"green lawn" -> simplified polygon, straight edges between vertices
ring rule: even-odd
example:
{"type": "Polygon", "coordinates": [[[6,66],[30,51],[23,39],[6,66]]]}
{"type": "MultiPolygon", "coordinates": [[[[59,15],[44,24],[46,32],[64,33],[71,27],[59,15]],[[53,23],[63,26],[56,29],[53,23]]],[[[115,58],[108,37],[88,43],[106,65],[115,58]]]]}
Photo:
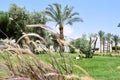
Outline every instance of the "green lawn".
{"type": "Polygon", "coordinates": [[[79,61],[76,61],[76,64],[80,65],[82,67],[86,70],[87,70],[89,74],[97,80],[120,80],[120,70],[117,69],[118,66],[120,66],[120,58],[110,57],[95,56],[94,58],[90,59],[83,59],[79,61]]]}
{"type": "MultiPolygon", "coordinates": [[[[69,54],[69,55],[73,60],[75,63],[76,64],[80,66],[86,70],[90,75],[92,77],[96,79],[94,80],[120,80],[120,70],[117,69],[118,66],[120,66],[120,58],[118,57],[114,57],[100,56],[94,56],[94,57],[89,59],[83,58],[80,60],[76,60],[75,58],[76,54],[69,54]]],[[[42,54],[37,56],[39,57],[39,58],[45,61],[49,62],[49,58],[50,59],[47,54],[42,54]]],[[[77,69],[74,69],[74,71],[77,75],[81,75],[81,71],[77,69]]],[[[65,54],[65,57],[68,57],[68,54],[65,54]]],[[[58,53],[56,56],[59,57],[58,53]]]]}

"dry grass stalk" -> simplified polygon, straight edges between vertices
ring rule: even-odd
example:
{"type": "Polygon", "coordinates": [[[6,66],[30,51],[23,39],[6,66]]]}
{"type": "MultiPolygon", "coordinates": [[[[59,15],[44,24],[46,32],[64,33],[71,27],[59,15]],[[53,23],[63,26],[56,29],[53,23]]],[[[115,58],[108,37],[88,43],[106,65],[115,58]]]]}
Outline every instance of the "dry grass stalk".
{"type": "MultiPolygon", "coordinates": [[[[1,54],[3,58],[6,62],[6,66],[7,65],[9,69],[14,75],[14,77],[19,76],[26,78],[30,78],[32,80],[67,80],[76,79],[80,79],[79,76],[74,75],[71,73],[71,69],[69,65],[67,63],[65,57],[63,53],[60,53],[61,59],[61,60],[63,63],[63,65],[59,64],[59,63],[55,57],[50,53],[49,52],[51,51],[47,50],[49,51],[48,53],[50,56],[52,60],[52,63],[51,64],[47,64],[41,60],[36,57],[30,49],[31,48],[20,48],[20,46],[18,44],[14,43],[11,44],[7,43],[8,48],[5,50],[0,51],[0,56],[1,54]],[[17,58],[17,62],[16,63],[13,61],[15,60],[10,58],[17,58]],[[24,54],[22,53],[26,53],[27,54],[27,58],[24,54]],[[5,52],[7,56],[3,55],[5,52]]],[[[40,27],[46,30],[52,34],[52,36],[53,34],[61,47],[63,44],[71,46],[74,48],[73,46],[66,42],[60,39],[58,34],[53,31],[52,29],[45,25],[39,24],[37,25],[29,25],[27,26],[34,27],[40,27]]],[[[18,39],[17,43],[25,37],[32,36],[38,37],[41,40],[46,44],[46,41],[40,36],[34,33],[28,33],[30,34],[25,34],[18,39]]],[[[85,75],[89,76],[89,75],[83,68],[79,67],[81,66],[73,65],[82,71],[85,75]]],[[[29,39],[27,40],[29,44],[32,43],[35,47],[36,48],[39,46],[35,43],[37,42],[30,41],[29,39]]],[[[31,45],[27,45],[28,47],[31,45]]]]}
{"type": "Polygon", "coordinates": [[[120,70],[120,66],[118,66],[117,69],[120,70]]]}
{"type": "Polygon", "coordinates": [[[84,76],[79,79],[81,80],[95,80],[95,79],[89,76],[84,76]]]}
{"type": "Polygon", "coordinates": [[[32,36],[37,37],[41,40],[46,44],[46,42],[43,37],[42,37],[35,33],[27,33],[29,34],[24,34],[24,35],[20,37],[16,43],[18,44],[20,41],[22,39],[27,37],[26,41],[29,45],[30,41],[29,38],[26,36],[32,36]]]}
{"type": "Polygon", "coordinates": [[[88,72],[81,67],[77,65],[74,65],[74,66],[84,73],[86,76],[89,76],[88,72]]]}

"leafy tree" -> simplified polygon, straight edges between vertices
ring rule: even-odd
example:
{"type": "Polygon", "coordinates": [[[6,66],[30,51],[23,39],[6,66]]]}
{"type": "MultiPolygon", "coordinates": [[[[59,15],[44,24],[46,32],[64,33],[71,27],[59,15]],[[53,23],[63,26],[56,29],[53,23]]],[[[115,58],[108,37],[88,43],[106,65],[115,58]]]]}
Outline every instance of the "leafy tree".
{"type": "MultiPolygon", "coordinates": [[[[46,24],[47,20],[47,18],[45,16],[44,12],[39,12],[36,11],[32,12],[28,12],[27,17],[28,17],[26,23],[27,24],[46,24]]],[[[29,32],[34,32],[42,36],[43,37],[45,37],[45,34],[48,33],[43,30],[43,29],[36,27],[34,28],[27,28],[26,31],[29,32]]]]}
{"type": "Polygon", "coordinates": [[[100,30],[98,33],[98,34],[100,41],[100,54],[102,51],[102,45],[104,41],[104,34],[106,33],[100,30]]]}
{"type": "Polygon", "coordinates": [[[80,52],[84,53],[86,56],[86,58],[92,58],[95,51],[97,39],[97,36],[95,35],[90,36],[90,40],[87,40],[85,35],[82,36],[82,37],[75,40],[70,43],[73,45],[78,49],[80,49],[80,52]]]}
{"type": "MultiPolygon", "coordinates": [[[[46,23],[48,19],[46,17],[44,12],[36,11],[32,12],[28,12],[27,17],[28,17],[26,23],[27,24],[46,24],[46,23]]],[[[47,42],[47,47],[49,48],[52,43],[53,45],[52,36],[52,35],[48,33],[48,32],[43,29],[38,27],[30,28],[26,27],[26,32],[29,32],[36,33],[43,37],[47,42]]],[[[31,38],[34,39],[36,40],[36,38],[31,38]]]]}
{"type": "Polygon", "coordinates": [[[115,45],[115,52],[117,52],[117,46],[120,40],[119,36],[117,35],[113,35],[112,40],[114,41],[115,45]]]}
{"type": "MultiPolygon", "coordinates": [[[[59,25],[59,29],[60,37],[61,40],[64,40],[64,31],[63,33],[64,25],[70,24],[71,26],[73,22],[78,21],[83,21],[78,17],[75,16],[80,14],[76,13],[78,12],[73,12],[73,7],[70,7],[66,6],[65,8],[61,8],[63,7],[59,4],[56,3],[52,5],[47,5],[49,6],[45,9],[47,10],[45,11],[48,16],[49,16],[50,20],[51,21],[56,22],[56,25],[59,25]]],[[[64,45],[60,47],[60,51],[63,52],[64,50],[64,45]]]]}
{"type": "Polygon", "coordinates": [[[28,24],[41,24],[39,23],[43,24],[46,24],[47,20],[48,20],[45,15],[45,12],[36,11],[32,12],[28,12],[27,16],[28,14],[27,23],[28,24]]]}
{"type": "Polygon", "coordinates": [[[26,30],[25,29],[26,24],[25,23],[27,18],[26,9],[18,6],[15,4],[11,4],[10,6],[9,13],[9,17],[11,21],[11,25],[10,23],[9,28],[11,30],[14,35],[14,36],[12,37],[17,39],[22,35],[22,31],[26,30]]]}
{"type": "Polygon", "coordinates": [[[8,38],[8,34],[10,34],[8,30],[10,29],[8,29],[9,21],[9,16],[7,12],[0,11],[0,38],[8,38]]]}

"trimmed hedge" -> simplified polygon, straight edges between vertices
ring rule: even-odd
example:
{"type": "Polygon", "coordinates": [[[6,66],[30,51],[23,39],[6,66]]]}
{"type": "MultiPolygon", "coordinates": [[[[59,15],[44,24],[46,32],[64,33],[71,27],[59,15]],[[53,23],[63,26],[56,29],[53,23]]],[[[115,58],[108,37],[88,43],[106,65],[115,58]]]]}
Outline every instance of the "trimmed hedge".
{"type": "MultiPolygon", "coordinates": [[[[117,46],[117,50],[120,50],[120,46],[117,46]]],[[[114,47],[113,45],[112,50],[115,50],[115,46],[114,47]]]]}
{"type": "MultiPolygon", "coordinates": [[[[95,51],[98,51],[99,49],[100,48],[95,48],[95,51]]],[[[92,50],[94,50],[93,48],[92,50]]]]}

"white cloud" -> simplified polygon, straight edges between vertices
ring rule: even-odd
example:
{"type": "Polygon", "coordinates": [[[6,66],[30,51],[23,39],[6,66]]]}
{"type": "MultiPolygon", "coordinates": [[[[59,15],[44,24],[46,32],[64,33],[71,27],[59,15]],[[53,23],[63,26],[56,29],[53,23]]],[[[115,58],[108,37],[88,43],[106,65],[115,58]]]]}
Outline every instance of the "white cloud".
{"type": "Polygon", "coordinates": [[[71,37],[74,31],[70,26],[65,26],[64,29],[64,35],[70,37],[71,37]]]}
{"type": "MultiPolygon", "coordinates": [[[[69,37],[73,36],[73,34],[74,30],[70,27],[72,26],[69,26],[65,25],[64,28],[64,36],[68,36],[69,37]]],[[[59,34],[59,26],[58,27],[57,25],[56,30],[59,34]]]]}
{"type": "MultiPolygon", "coordinates": [[[[68,38],[73,38],[76,39],[76,38],[79,38],[81,33],[82,33],[80,32],[79,27],[77,27],[72,25],[72,26],[66,25],[64,26],[64,35],[67,36],[68,38]]],[[[57,26],[55,27],[55,26],[52,26],[52,25],[56,25],[54,23],[47,23],[47,25],[49,25],[49,26],[55,31],[59,33],[59,26],[57,26]],[[50,26],[51,25],[51,26],[50,26]]]]}

